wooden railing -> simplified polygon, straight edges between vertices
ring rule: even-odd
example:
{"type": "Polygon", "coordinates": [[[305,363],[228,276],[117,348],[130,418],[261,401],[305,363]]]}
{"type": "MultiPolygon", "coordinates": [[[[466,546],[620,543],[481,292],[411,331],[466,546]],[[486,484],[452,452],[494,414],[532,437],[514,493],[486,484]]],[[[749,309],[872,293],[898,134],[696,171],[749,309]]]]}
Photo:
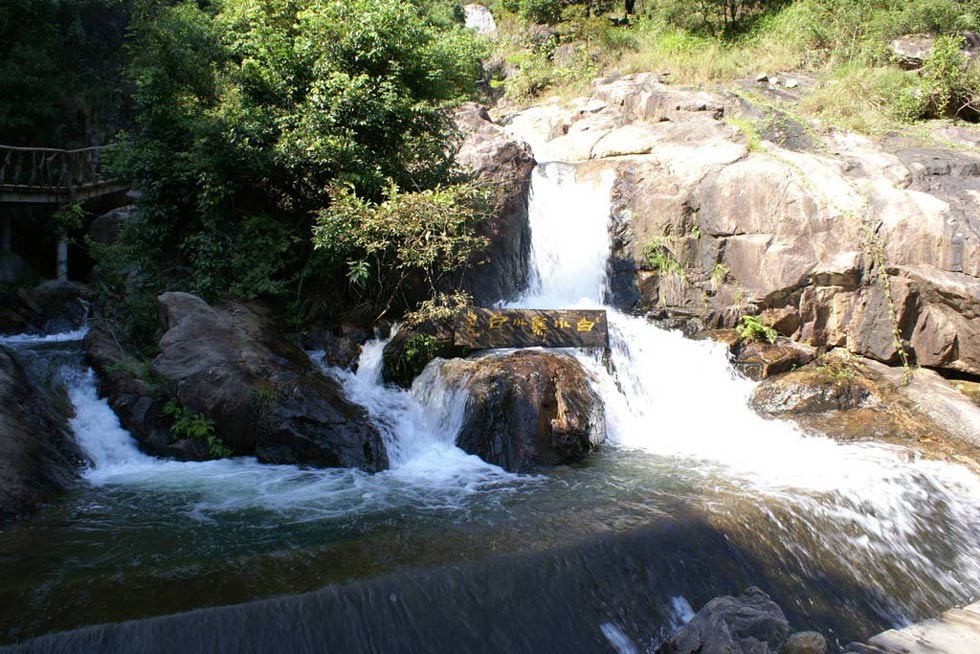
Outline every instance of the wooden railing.
{"type": "Polygon", "coordinates": [[[125,186],[109,176],[104,164],[104,154],[114,146],[102,146],[71,150],[20,147],[0,145],[0,201],[17,202],[60,202],[80,200],[124,190],[125,186]]]}

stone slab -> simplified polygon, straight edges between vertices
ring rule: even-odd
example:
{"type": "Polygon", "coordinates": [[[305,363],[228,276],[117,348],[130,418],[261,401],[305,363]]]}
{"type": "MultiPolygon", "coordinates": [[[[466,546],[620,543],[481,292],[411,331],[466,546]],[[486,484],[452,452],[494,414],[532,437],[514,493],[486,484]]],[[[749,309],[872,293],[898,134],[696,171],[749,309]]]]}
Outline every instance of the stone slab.
{"type": "Polygon", "coordinates": [[[606,312],[602,310],[566,310],[494,309],[472,308],[460,312],[456,318],[454,339],[455,345],[475,349],[536,347],[608,348],[608,325],[606,312]]]}

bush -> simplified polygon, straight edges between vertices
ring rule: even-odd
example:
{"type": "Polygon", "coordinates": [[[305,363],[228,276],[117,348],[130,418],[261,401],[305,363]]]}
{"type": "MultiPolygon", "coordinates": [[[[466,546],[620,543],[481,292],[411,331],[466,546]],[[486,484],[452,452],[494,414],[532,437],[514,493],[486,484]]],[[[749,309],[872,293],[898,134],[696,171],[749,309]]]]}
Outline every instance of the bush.
{"type": "Polygon", "coordinates": [[[173,402],[168,402],[164,407],[164,413],[174,419],[171,429],[171,433],[176,439],[188,438],[205,443],[208,448],[209,455],[214,458],[225,458],[233,456],[234,452],[215,434],[213,421],[173,402]]]}
{"type": "Polygon", "coordinates": [[[775,343],[778,337],[777,332],[771,326],[763,324],[758,316],[750,316],[746,315],[741,318],[737,327],[737,331],[740,337],[751,342],[767,342],[771,344],[775,343]]]}
{"type": "Polygon", "coordinates": [[[487,239],[476,232],[484,216],[481,209],[485,201],[482,191],[469,184],[457,184],[425,191],[403,192],[391,183],[382,202],[376,203],[360,198],[350,186],[333,187],[331,205],[318,213],[314,234],[315,246],[330,259],[346,265],[348,283],[358,298],[380,311],[377,320],[384,316],[408,283],[421,281],[433,296],[444,276],[462,268],[487,247],[487,239]]]}

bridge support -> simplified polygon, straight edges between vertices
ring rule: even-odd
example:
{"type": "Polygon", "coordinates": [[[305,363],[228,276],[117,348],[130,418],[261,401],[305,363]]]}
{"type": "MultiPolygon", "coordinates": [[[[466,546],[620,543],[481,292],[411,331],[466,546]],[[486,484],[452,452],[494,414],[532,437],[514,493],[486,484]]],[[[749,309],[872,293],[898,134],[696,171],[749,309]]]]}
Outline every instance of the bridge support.
{"type": "Polygon", "coordinates": [[[62,232],[59,237],[57,248],[57,279],[60,281],[68,281],[68,241],[67,234],[62,232]]]}

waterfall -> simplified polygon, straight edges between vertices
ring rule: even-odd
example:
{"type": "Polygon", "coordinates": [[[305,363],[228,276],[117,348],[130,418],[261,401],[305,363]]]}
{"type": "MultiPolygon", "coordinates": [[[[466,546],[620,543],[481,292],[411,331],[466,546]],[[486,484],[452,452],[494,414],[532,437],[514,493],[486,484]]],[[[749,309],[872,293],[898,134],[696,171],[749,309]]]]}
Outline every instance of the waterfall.
{"type": "MultiPolygon", "coordinates": [[[[702,476],[707,484],[731,485],[741,500],[759,504],[776,503],[809,528],[841,565],[859,575],[869,559],[886,558],[904,570],[921,566],[926,578],[961,596],[980,587],[980,479],[961,465],[925,460],[909,449],[881,443],[842,443],[823,436],[805,435],[791,423],[761,418],[747,405],[754,384],[732,369],[725,346],[707,341],[694,341],[607,306],[611,354],[608,364],[595,354],[575,352],[605,403],[609,438],[615,444],[671,461],[675,467],[702,476]],[[936,523],[944,524],[948,560],[935,559],[935,544],[925,541],[936,523]]],[[[581,179],[573,164],[548,163],[534,175],[529,211],[532,233],[532,283],[527,293],[511,306],[531,308],[600,307],[606,266],[610,250],[609,224],[611,180],[607,177],[581,179]]],[[[779,521],[788,538],[800,538],[779,521]]]]}

